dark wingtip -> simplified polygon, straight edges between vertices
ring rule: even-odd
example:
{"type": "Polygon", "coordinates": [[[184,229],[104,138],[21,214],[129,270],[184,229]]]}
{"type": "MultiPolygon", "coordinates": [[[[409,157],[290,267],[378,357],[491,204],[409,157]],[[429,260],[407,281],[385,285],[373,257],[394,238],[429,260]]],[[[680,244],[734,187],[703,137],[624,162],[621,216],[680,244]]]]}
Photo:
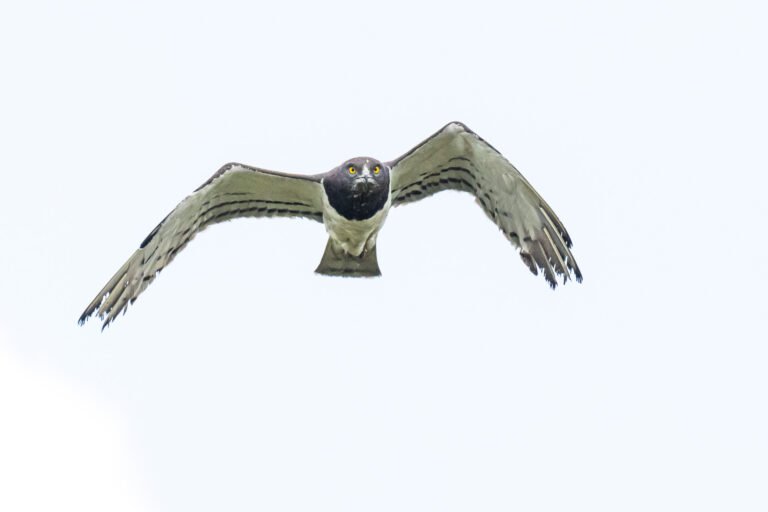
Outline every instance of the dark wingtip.
{"type": "MultiPolygon", "coordinates": [[[[567,248],[572,248],[573,242],[569,234],[561,222],[559,226],[555,226],[559,233],[567,248]]],[[[559,223],[559,218],[558,221],[559,223]]]]}
{"type": "Polygon", "coordinates": [[[530,254],[524,252],[520,252],[520,257],[524,263],[534,275],[538,275],[538,271],[533,259],[530,254]]]}
{"type": "Polygon", "coordinates": [[[571,266],[573,271],[577,282],[581,283],[583,279],[583,277],[579,267],[576,263],[575,260],[573,260],[568,263],[572,265],[571,266]]]}
{"type": "Polygon", "coordinates": [[[83,326],[92,314],[94,310],[90,310],[86,309],[81,315],[78,320],[78,325],[83,326]]]}

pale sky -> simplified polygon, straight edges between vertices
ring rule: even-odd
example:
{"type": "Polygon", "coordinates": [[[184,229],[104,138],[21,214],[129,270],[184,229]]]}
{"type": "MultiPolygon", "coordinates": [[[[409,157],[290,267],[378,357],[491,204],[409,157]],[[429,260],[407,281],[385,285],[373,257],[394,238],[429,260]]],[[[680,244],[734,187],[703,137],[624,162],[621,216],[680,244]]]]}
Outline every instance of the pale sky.
{"type": "Polygon", "coordinates": [[[765,319],[766,252],[768,103],[766,8],[761,2],[336,2],[263,4],[254,2],[25,2],[0,6],[0,163],[4,191],[0,205],[0,511],[207,511],[211,510],[446,511],[768,510],[768,352],[765,319]],[[99,322],[75,323],[85,306],[165,214],[224,163],[234,161],[287,172],[321,173],[356,155],[396,158],[450,120],[463,121],[511,160],[558,213],[572,236],[585,282],[551,289],[523,265],[515,251],[467,194],[446,193],[392,211],[378,239],[381,279],[355,280],[314,276],[327,239],[322,225],[304,220],[246,219],[215,226],[196,238],[117,322],[101,333],[99,322]]]}

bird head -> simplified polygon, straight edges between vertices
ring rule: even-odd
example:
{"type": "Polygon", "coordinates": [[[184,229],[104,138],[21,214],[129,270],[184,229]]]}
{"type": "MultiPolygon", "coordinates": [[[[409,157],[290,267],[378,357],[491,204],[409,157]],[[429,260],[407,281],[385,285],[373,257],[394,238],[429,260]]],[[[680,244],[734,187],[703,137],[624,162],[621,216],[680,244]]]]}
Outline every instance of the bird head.
{"type": "Polygon", "coordinates": [[[384,189],[389,187],[389,171],[388,167],[378,160],[365,157],[357,157],[347,161],[338,168],[337,172],[346,178],[348,187],[351,192],[353,197],[359,197],[362,199],[366,196],[376,193],[378,189],[384,189]]]}
{"type": "Polygon", "coordinates": [[[390,169],[384,162],[368,157],[357,157],[346,161],[341,165],[335,168],[324,177],[323,184],[330,203],[338,212],[348,218],[357,220],[370,217],[383,207],[389,196],[390,178],[389,173],[390,169]]]}

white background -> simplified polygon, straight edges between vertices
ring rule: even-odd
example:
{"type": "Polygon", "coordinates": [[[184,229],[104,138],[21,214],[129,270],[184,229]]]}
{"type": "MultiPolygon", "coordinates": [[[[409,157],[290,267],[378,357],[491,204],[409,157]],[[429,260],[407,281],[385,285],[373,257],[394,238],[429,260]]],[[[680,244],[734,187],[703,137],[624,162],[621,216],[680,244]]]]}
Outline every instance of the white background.
{"type": "Polygon", "coordinates": [[[0,505],[3,511],[212,510],[454,511],[494,510],[766,510],[768,506],[768,350],[765,343],[767,111],[766,10],[762,2],[432,2],[135,3],[10,1],[0,7],[0,505]],[[379,238],[380,280],[349,280],[313,275],[327,239],[321,224],[297,220],[242,220],[216,226],[198,237],[117,322],[101,334],[98,321],[75,325],[81,310],[160,219],[222,164],[231,160],[291,172],[322,172],[357,154],[393,159],[454,118],[465,122],[513,161],[566,222],[585,281],[551,290],[523,266],[515,251],[466,194],[446,193],[392,212],[379,238]]]}

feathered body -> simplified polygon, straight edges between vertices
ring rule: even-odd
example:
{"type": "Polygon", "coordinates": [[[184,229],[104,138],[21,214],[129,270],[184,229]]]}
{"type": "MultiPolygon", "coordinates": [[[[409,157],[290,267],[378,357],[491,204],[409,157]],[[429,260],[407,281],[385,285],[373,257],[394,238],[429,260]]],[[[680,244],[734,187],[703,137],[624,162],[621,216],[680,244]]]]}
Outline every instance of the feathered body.
{"type": "Polygon", "coordinates": [[[460,122],[450,123],[399,158],[386,162],[367,157],[353,158],[328,172],[312,176],[275,172],[235,163],[225,165],[167,215],[90,303],[80,318],[81,324],[93,314],[105,319],[104,328],[137,299],[156,276],[195,235],[210,225],[239,217],[303,217],[323,223],[330,238],[316,273],[360,277],[380,275],[376,252],[377,236],[392,206],[406,204],[445,190],[463,191],[474,195],[478,204],[511,243],[520,249],[520,256],[532,273],[543,272],[548,283],[555,288],[557,274],[562,275],[564,283],[572,274],[581,282],[582,274],[570,250],[571,238],[556,214],[515,167],[494,148],[460,122]]]}
{"type": "Polygon", "coordinates": [[[386,217],[390,207],[390,180],[388,167],[380,161],[371,158],[359,157],[349,161],[330,173],[321,180],[323,187],[323,219],[329,238],[323,258],[315,271],[321,274],[354,277],[370,277],[380,275],[375,249],[376,237],[386,217]]]}

